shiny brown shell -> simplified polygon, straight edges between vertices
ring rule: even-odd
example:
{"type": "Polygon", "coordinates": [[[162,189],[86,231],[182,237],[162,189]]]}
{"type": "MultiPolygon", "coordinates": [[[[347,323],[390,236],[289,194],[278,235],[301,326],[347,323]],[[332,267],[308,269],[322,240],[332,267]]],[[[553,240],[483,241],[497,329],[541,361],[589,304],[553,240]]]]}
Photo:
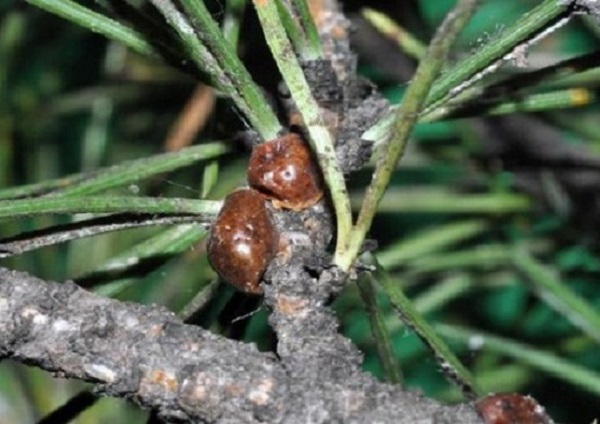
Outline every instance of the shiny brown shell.
{"type": "Polygon", "coordinates": [[[225,198],[224,204],[211,230],[208,246],[208,258],[214,270],[225,280],[240,290],[249,293],[258,294],[262,293],[259,283],[268,265],[275,255],[278,244],[278,233],[274,226],[272,216],[266,205],[266,199],[259,193],[250,189],[244,189],[233,192],[225,198]]]}
{"type": "Polygon", "coordinates": [[[273,201],[273,205],[278,208],[284,208],[299,211],[311,206],[318,202],[323,197],[322,181],[319,171],[312,158],[310,149],[298,134],[290,133],[274,140],[255,146],[251,154],[248,171],[248,181],[249,185],[264,194],[273,201]]]}
{"type": "Polygon", "coordinates": [[[536,400],[529,396],[522,395],[517,393],[508,393],[506,394],[497,394],[488,396],[480,400],[476,404],[476,409],[483,418],[486,424],[546,424],[552,422],[546,414],[544,409],[536,400]]]}

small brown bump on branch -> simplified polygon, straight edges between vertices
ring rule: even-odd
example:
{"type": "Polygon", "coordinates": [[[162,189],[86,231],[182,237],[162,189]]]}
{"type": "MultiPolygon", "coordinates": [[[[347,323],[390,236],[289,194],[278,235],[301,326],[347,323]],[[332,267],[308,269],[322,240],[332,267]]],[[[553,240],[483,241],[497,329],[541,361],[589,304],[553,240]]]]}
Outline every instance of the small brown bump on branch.
{"type": "Polygon", "coordinates": [[[272,215],[267,206],[263,195],[254,190],[248,189],[243,189],[234,192],[227,196],[223,206],[212,228],[208,245],[209,261],[222,278],[242,291],[253,294],[261,294],[262,290],[259,285],[263,274],[276,253],[278,242],[278,234],[273,223],[272,215]]]}

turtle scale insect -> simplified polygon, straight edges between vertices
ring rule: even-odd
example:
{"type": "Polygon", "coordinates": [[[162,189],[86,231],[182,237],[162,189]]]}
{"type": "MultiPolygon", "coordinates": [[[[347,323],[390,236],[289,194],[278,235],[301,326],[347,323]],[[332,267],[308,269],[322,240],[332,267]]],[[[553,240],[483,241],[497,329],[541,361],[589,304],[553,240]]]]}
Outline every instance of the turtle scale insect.
{"type": "Polygon", "coordinates": [[[208,246],[208,258],[214,270],[226,281],[242,291],[253,294],[261,294],[262,290],[259,284],[267,267],[275,255],[279,240],[278,233],[274,225],[271,213],[268,209],[264,196],[254,190],[248,189],[242,189],[229,194],[225,199],[224,204],[211,230],[208,246]]]}
{"type": "Polygon", "coordinates": [[[543,407],[538,404],[536,400],[529,396],[522,395],[517,393],[492,394],[476,402],[476,409],[483,418],[486,424],[547,424],[551,422],[545,412],[543,407]]]}
{"type": "Polygon", "coordinates": [[[248,182],[250,186],[261,192],[271,200],[276,208],[290,209],[296,211],[301,211],[317,203],[323,196],[322,181],[319,171],[314,162],[309,147],[298,134],[290,133],[254,147],[250,159],[248,170],[248,182]]]}

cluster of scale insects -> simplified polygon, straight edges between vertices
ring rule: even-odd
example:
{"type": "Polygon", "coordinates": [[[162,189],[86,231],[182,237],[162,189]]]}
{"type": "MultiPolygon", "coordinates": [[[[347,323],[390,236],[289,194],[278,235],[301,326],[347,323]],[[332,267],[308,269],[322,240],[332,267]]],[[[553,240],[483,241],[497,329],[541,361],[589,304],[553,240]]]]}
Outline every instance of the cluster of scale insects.
{"type": "MultiPolygon", "coordinates": [[[[323,196],[322,181],[308,146],[300,136],[293,132],[279,138],[255,146],[251,154],[247,176],[249,187],[240,189],[228,195],[212,228],[208,244],[208,257],[212,266],[223,279],[241,291],[251,294],[262,294],[260,283],[265,271],[280,249],[279,234],[274,222],[271,208],[301,211],[316,204],[323,196]]],[[[551,422],[544,410],[533,398],[514,393],[487,396],[475,403],[475,408],[487,424],[546,424],[551,422]]]]}
{"type": "Polygon", "coordinates": [[[310,149],[304,140],[298,134],[290,133],[276,139],[254,146],[249,163],[247,177],[249,188],[244,188],[231,193],[225,198],[223,206],[212,228],[208,244],[208,258],[215,271],[226,281],[243,292],[254,294],[261,294],[262,290],[259,284],[265,271],[279,250],[279,236],[268,202],[275,208],[301,211],[317,203],[323,196],[322,182],[319,171],[312,158],[310,149]]]}

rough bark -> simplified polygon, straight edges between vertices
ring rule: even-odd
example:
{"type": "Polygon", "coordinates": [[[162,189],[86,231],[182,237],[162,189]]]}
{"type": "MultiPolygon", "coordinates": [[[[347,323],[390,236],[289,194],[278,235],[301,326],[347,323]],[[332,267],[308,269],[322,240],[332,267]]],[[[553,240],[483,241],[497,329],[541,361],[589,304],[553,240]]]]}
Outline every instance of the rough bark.
{"type": "Polygon", "coordinates": [[[103,298],[86,291],[69,282],[59,283],[40,280],[25,273],[0,268],[0,355],[53,372],[57,376],[93,382],[98,394],[128,398],[143,407],[157,409],[162,417],[170,421],[236,423],[280,422],[345,423],[481,423],[471,405],[447,406],[395,386],[380,383],[360,371],[361,355],[351,343],[337,334],[335,319],[318,300],[304,304],[302,299],[279,298],[276,322],[281,337],[280,358],[258,351],[254,346],[226,339],[194,326],[184,324],[171,312],[159,306],[146,306],[103,298]]]}

